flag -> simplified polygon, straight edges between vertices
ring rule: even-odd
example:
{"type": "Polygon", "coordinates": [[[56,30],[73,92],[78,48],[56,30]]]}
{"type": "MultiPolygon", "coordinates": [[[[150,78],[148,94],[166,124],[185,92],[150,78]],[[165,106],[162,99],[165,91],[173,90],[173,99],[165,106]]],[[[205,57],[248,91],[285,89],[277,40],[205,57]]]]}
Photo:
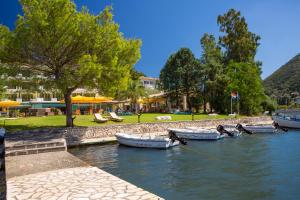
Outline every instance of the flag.
{"type": "Polygon", "coordinates": [[[239,99],[239,95],[237,91],[232,91],[231,94],[231,98],[234,99],[239,99]]]}

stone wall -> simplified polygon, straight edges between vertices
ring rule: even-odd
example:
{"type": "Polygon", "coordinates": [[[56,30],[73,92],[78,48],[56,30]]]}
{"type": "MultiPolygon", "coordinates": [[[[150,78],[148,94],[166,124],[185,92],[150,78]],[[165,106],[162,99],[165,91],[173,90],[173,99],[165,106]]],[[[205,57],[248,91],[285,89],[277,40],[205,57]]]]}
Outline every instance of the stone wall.
{"type": "Polygon", "coordinates": [[[34,138],[39,138],[45,140],[49,140],[55,138],[65,138],[68,146],[78,145],[84,142],[82,140],[97,139],[105,139],[113,137],[118,132],[123,132],[139,134],[146,133],[161,132],[165,132],[169,128],[182,128],[190,126],[199,127],[215,127],[220,124],[226,124],[249,123],[266,123],[271,121],[271,117],[265,116],[263,117],[252,117],[225,119],[206,120],[186,121],[164,122],[149,123],[129,124],[117,124],[97,126],[87,127],[60,128],[44,129],[39,129],[23,131],[14,132],[13,134],[8,134],[6,140],[11,142],[16,141],[24,141],[28,140],[30,141],[34,138]]]}
{"type": "Polygon", "coordinates": [[[0,128],[0,199],[6,200],[6,181],[5,164],[5,144],[4,146],[5,130],[2,128],[0,128]]]}
{"type": "Polygon", "coordinates": [[[74,144],[78,143],[79,144],[81,140],[86,139],[112,137],[118,132],[123,132],[139,134],[145,133],[158,132],[163,132],[170,128],[182,128],[190,126],[199,127],[216,127],[217,125],[224,124],[250,123],[261,123],[268,122],[272,119],[269,117],[246,117],[248,118],[234,119],[212,120],[186,121],[166,122],[151,123],[129,124],[122,124],[88,127],[80,127],[68,128],[64,129],[64,135],[66,139],[68,144],[74,144]]]}

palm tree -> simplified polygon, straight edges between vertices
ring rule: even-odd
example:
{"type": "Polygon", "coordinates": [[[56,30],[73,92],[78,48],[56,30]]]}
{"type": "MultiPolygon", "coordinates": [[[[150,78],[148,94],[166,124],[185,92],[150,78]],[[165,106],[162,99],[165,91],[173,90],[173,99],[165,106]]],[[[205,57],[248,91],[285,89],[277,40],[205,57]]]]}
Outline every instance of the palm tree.
{"type": "Polygon", "coordinates": [[[142,97],[146,96],[146,92],[144,87],[141,84],[139,80],[130,80],[128,84],[128,87],[126,91],[122,92],[121,91],[120,97],[126,99],[130,99],[131,103],[131,110],[133,113],[133,111],[137,112],[138,110],[138,100],[142,97]]]}

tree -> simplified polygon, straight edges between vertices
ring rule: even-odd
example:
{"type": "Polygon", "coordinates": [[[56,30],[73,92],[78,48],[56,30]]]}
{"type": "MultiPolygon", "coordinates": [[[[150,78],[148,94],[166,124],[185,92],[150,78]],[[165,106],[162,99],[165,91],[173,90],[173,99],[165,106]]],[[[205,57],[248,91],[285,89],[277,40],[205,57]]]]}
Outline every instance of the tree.
{"type": "Polygon", "coordinates": [[[139,80],[140,77],[145,76],[147,76],[145,74],[139,71],[138,71],[134,68],[132,68],[130,72],[131,79],[134,80],[139,80]]]}
{"type": "Polygon", "coordinates": [[[146,94],[144,86],[142,86],[140,81],[138,80],[130,80],[127,89],[120,94],[121,98],[130,99],[131,101],[131,108],[135,108],[134,109],[136,113],[138,111],[137,106],[138,100],[142,97],[146,96],[146,94]]]}
{"type": "Polygon", "coordinates": [[[257,67],[252,65],[254,63],[238,63],[230,62],[227,68],[227,75],[229,79],[229,84],[227,90],[227,94],[233,91],[237,91],[239,95],[240,109],[241,113],[245,114],[250,115],[256,114],[262,111],[261,105],[265,97],[264,90],[262,85],[262,81],[259,75],[260,73],[257,67]]]}
{"type": "Polygon", "coordinates": [[[126,40],[120,32],[118,24],[114,23],[111,10],[111,7],[107,7],[98,15],[91,15],[85,7],[81,11],[77,11],[74,3],[69,0],[20,0],[24,14],[18,18],[15,30],[10,31],[5,27],[1,26],[0,35],[3,35],[0,50],[0,60],[5,63],[9,64],[13,67],[20,66],[40,75],[46,78],[52,87],[59,89],[64,95],[66,106],[66,126],[72,126],[72,111],[71,94],[76,88],[85,86],[94,87],[98,87],[103,94],[108,95],[115,95],[120,90],[126,89],[132,66],[136,63],[140,56],[140,48],[141,42],[138,40],[126,40]]]}
{"type": "Polygon", "coordinates": [[[202,49],[202,55],[200,59],[202,66],[203,64],[204,84],[203,94],[204,98],[204,112],[206,112],[206,101],[209,101],[211,111],[214,110],[218,112],[224,112],[224,92],[227,85],[225,80],[224,73],[225,69],[223,63],[223,56],[220,48],[217,44],[213,35],[204,34],[200,41],[202,49]]]}
{"type": "Polygon", "coordinates": [[[261,62],[255,60],[256,53],[259,45],[260,36],[253,33],[248,30],[248,26],[245,19],[240,12],[233,9],[231,9],[223,15],[218,16],[217,22],[220,27],[220,32],[226,33],[219,38],[219,44],[224,48],[225,52],[224,51],[225,57],[224,62],[227,73],[226,73],[229,83],[225,96],[225,99],[230,99],[229,94],[234,91],[238,92],[240,96],[240,109],[242,113],[250,115],[260,112],[262,108],[261,105],[262,101],[266,98],[263,87],[260,75],[261,73],[260,65],[261,67],[261,62]]]}
{"type": "Polygon", "coordinates": [[[161,68],[160,74],[159,81],[160,79],[159,85],[160,89],[161,89],[167,93],[168,97],[168,98],[173,97],[175,97],[171,99],[175,99],[177,108],[179,107],[179,103],[180,87],[179,81],[180,75],[177,70],[178,65],[177,67],[175,64],[175,59],[176,61],[175,54],[172,54],[168,59],[166,63],[162,69],[161,68]]]}
{"type": "Polygon", "coordinates": [[[253,33],[248,30],[248,26],[245,19],[240,12],[233,9],[231,9],[223,15],[218,16],[217,22],[220,27],[221,32],[225,33],[225,35],[220,37],[219,40],[220,45],[225,48],[225,53],[226,63],[229,63],[230,60],[233,60],[235,62],[253,62],[255,58],[256,52],[259,45],[260,36],[253,33]]]}
{"type": "Polygon", "coordinates": [[[182,48],[177,52],[170,56],[167,62],[164,67],[161,71],[160,76],[162,87],[166,92],[171,93],[176,93],[177,99],[177,105],[178,103],[178,97],[177,95],[181,94],[186,95],[189,109],[191,112],[192,105],[190,100],[190,96],[194,94],[199,88],[199,84],[201,68],[199,61],[196,59],[190,49],[186,48],[182,48]]]}
{"type": "Polygon", "coordinates": [[[1,78],[0,81],[0,99],[4,96],[5,90],[5,84],[3,80],[1,78]]]}

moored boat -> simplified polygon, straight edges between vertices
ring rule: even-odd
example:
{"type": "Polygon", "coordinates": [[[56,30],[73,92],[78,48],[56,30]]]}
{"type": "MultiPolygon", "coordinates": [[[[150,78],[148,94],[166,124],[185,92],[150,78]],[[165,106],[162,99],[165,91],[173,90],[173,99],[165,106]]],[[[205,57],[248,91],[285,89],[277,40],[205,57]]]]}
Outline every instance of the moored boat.
{"type": "Polygon", "coordinates": [[[142,135],[135,134],[121,133],[117,133],[115,136],[120,144],[133,147],[150,148],[166,149],[180,144],[178,140],[171,139],[168,137],[164,136],[160,136],[142,135]]]}
{"type": "Polygon", "coordinates": [[[279,126],[282,127],[298,129],[300,129],[300,115],[290,116],[283,116],[279,115],[276,115],[272,116],[272,117],[274,121],[274,122],[278,123],[279,126]]]}
{"type": "Polygon", "coordinates": [[[190,128],[171,128],[167,130],[173,132],[179,137],[184,139],[195,140],[216,140],[221,139],[225,137],[225,135],[221,135],[217,130],[212,129],[194,128],[188,127],[190,128]]]}
{"type": "Polygon", "coordinates": [[[282,127],[276,126],[275,125],[277,124],[271,125],[246,125],[244,126],[240,124],[237,124],[236,128],[241,132],[244,132],[249,134],[258,133],[281,133],[287,130],[280,128],[282,127]]]}
{"type": "Polygon", "coordinates": [[[234,126],[226,125],[220,125],[216,128],[207,128],[191,127],[186,127],[187,129],[198,130],[203,130],[205,132],[216,132],[216,131],[222,135],[224,135],[224,137],[237,137],[243,134],[237,130],[234,126]],[[222,130],[219,129],[221,128],[222,130]],[[223,126],[223,130],[222,128],[223,126]]]}
{"type": "Polygon", "coordinates": [[[219,125],[216,130],[220,133],[225,135],[225,137],[238,137],[242,135],[242,132],[238,131],[235,126],[231,125],[219,125]]]}

